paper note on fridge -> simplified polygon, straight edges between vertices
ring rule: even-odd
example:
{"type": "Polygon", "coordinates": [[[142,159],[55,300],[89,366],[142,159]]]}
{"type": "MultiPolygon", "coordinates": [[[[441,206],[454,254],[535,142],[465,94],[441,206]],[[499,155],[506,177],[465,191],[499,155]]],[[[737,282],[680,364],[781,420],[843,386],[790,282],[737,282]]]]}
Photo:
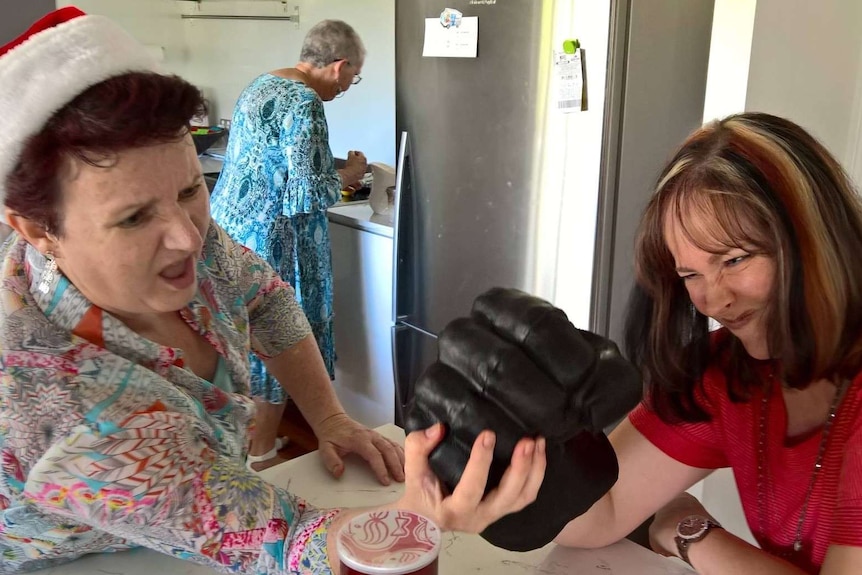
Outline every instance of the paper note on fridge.
{"type": "Polygon", "coordinates": [[[444,27],[439,18],[425,18],[425,37],[423,51],[423,57],[477,58],[478,41],[478,17],[462,17],[457,26],[444,27]]]}

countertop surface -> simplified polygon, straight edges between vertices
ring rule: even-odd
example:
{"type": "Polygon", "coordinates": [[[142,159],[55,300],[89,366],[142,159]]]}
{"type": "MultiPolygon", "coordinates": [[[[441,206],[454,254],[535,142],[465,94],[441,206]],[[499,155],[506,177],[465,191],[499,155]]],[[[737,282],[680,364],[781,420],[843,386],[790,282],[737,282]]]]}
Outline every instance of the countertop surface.
{"type": "Polygon", "coordinates": [[[394,233],[392,213],[384,215],[374,213],[368,201],[356,201],[354,202],[339,202],[328,210],[327,215],[330,222],[343,225],[390,238],[392,238],[394,233]]]}
{"type": "MultiPolygon", "coordinates": [[[[664,558],[627,540],[605,548],[596,550],[567,549],[551,544],[541,549],[525,553],[515,553],[493,547],[478,536],[458,533],[445,533],[438,571],[443,575],[459,575],[469,573],[486,573],[490,575],[563,575],[567,574],[590,575],[685,575],[694,573],[678,561],[664,558]]],[[[365,465],[351,460],[340,480],[333,479],[324,468],[316,451],[269,469],[259,474],[266,480],[303,497],[313,504],[324,507],[349,507],[375,505],[395,500],[404,488],[399,484],[388,487],[381,486],[365,465]]],[[[72,563],[37,572],[41,575],[151,575],[155,574],[214,575],[215,571],[148,550],[140,549],[128,552],[87,556],[72,563]]],[[[393,425],[385,425],[377,430],[396,441],[403,441],[403,430],[393,425]]]]}
{"type": "MultiPolygon", "coordinates": [[[[367,199],[349,202],[339,201],[327,211],[328,221],[389,238],[393,238],[393,226],[392,213],[386,215],[374,214],[367,199]]],[[[199,156],[203,174],[217,174],[221,170],[223,161],[219,158],[205,154],[199,156]]]]}
{"type": "Polygon", "coordinates": [[[209,155],[204,154],[199,156],[199,160],[201,164],[203,174],[211,174],[220,172],[223,164],[223,160],[209,155]]]}

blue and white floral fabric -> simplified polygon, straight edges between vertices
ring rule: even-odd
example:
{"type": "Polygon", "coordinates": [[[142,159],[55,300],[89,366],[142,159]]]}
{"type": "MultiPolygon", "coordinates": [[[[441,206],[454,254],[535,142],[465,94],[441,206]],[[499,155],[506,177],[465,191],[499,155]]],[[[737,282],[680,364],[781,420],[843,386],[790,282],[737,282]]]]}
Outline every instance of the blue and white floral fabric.
{"type": "MultiPolygon", "coordinates": [[[[300,82],[265,73],[253,81],[242,93],[234,111],[224,165],[212,196],[212,216],[232,238],[259,254],[292,286],[311,326],[330,376],[334,378],[335,353],[332,329],[333,295],[330,244],[325,211],[339,199],[342,185],[328,142],[328,129],[322,101],[315,91],[300,82]]],[[[252,395],[274,403],[284,402],[284,390],[256,358],[252,358],[252,395]]]]}

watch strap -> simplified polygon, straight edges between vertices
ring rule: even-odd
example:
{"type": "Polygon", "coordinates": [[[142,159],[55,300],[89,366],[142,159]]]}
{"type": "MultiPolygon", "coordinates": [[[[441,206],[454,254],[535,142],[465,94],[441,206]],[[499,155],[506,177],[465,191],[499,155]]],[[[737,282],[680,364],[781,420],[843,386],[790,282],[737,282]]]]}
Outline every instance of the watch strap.
{"type": "Polygon", "coordinates": [[[692,544],[702,540],[715,528],[723,528],[718,522],[707,518],[705,522],[705,528],[701,534],[697,537],[692,539],[685,539],[677,535],[675,539],[679,556],[682,559],[688,564],[693,567],[689,559],[688,554],[689,549],[692,544]]]}

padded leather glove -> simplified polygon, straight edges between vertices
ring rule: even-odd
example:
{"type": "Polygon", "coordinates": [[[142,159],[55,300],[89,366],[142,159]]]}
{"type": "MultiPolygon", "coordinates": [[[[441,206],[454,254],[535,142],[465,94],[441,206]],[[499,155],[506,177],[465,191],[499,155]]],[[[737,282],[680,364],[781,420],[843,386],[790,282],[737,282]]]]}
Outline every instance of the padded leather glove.
{"type": "Polygon", "coordinates": [[[614,342],[574,327],[563,312],[545,301],[516,290],[494,288],[475,300],[471,317],[454,320],[441,333],[438,342],[438,358],[417,381],[406,421],[407,431],[423,429],[438,421],[447,425],[447,435],[428,458],[430,466],[448,489],[453,490],[461,477],[475,439],[483,429],[492,429],[498,436],[486,490],[496,487],[510,462],[514,446],[523,436],[545,436],[547,465],[545,477],[535,502],[519,512],[502,518],[483,531],[482,536],[496,546],[521,552],[548,544],[570,520],[588,510],[615,482],[619,471],[615,455],[602,430],[626,414],[641,398],[641,383],[637,371],[620,354],[614,342]]]}

